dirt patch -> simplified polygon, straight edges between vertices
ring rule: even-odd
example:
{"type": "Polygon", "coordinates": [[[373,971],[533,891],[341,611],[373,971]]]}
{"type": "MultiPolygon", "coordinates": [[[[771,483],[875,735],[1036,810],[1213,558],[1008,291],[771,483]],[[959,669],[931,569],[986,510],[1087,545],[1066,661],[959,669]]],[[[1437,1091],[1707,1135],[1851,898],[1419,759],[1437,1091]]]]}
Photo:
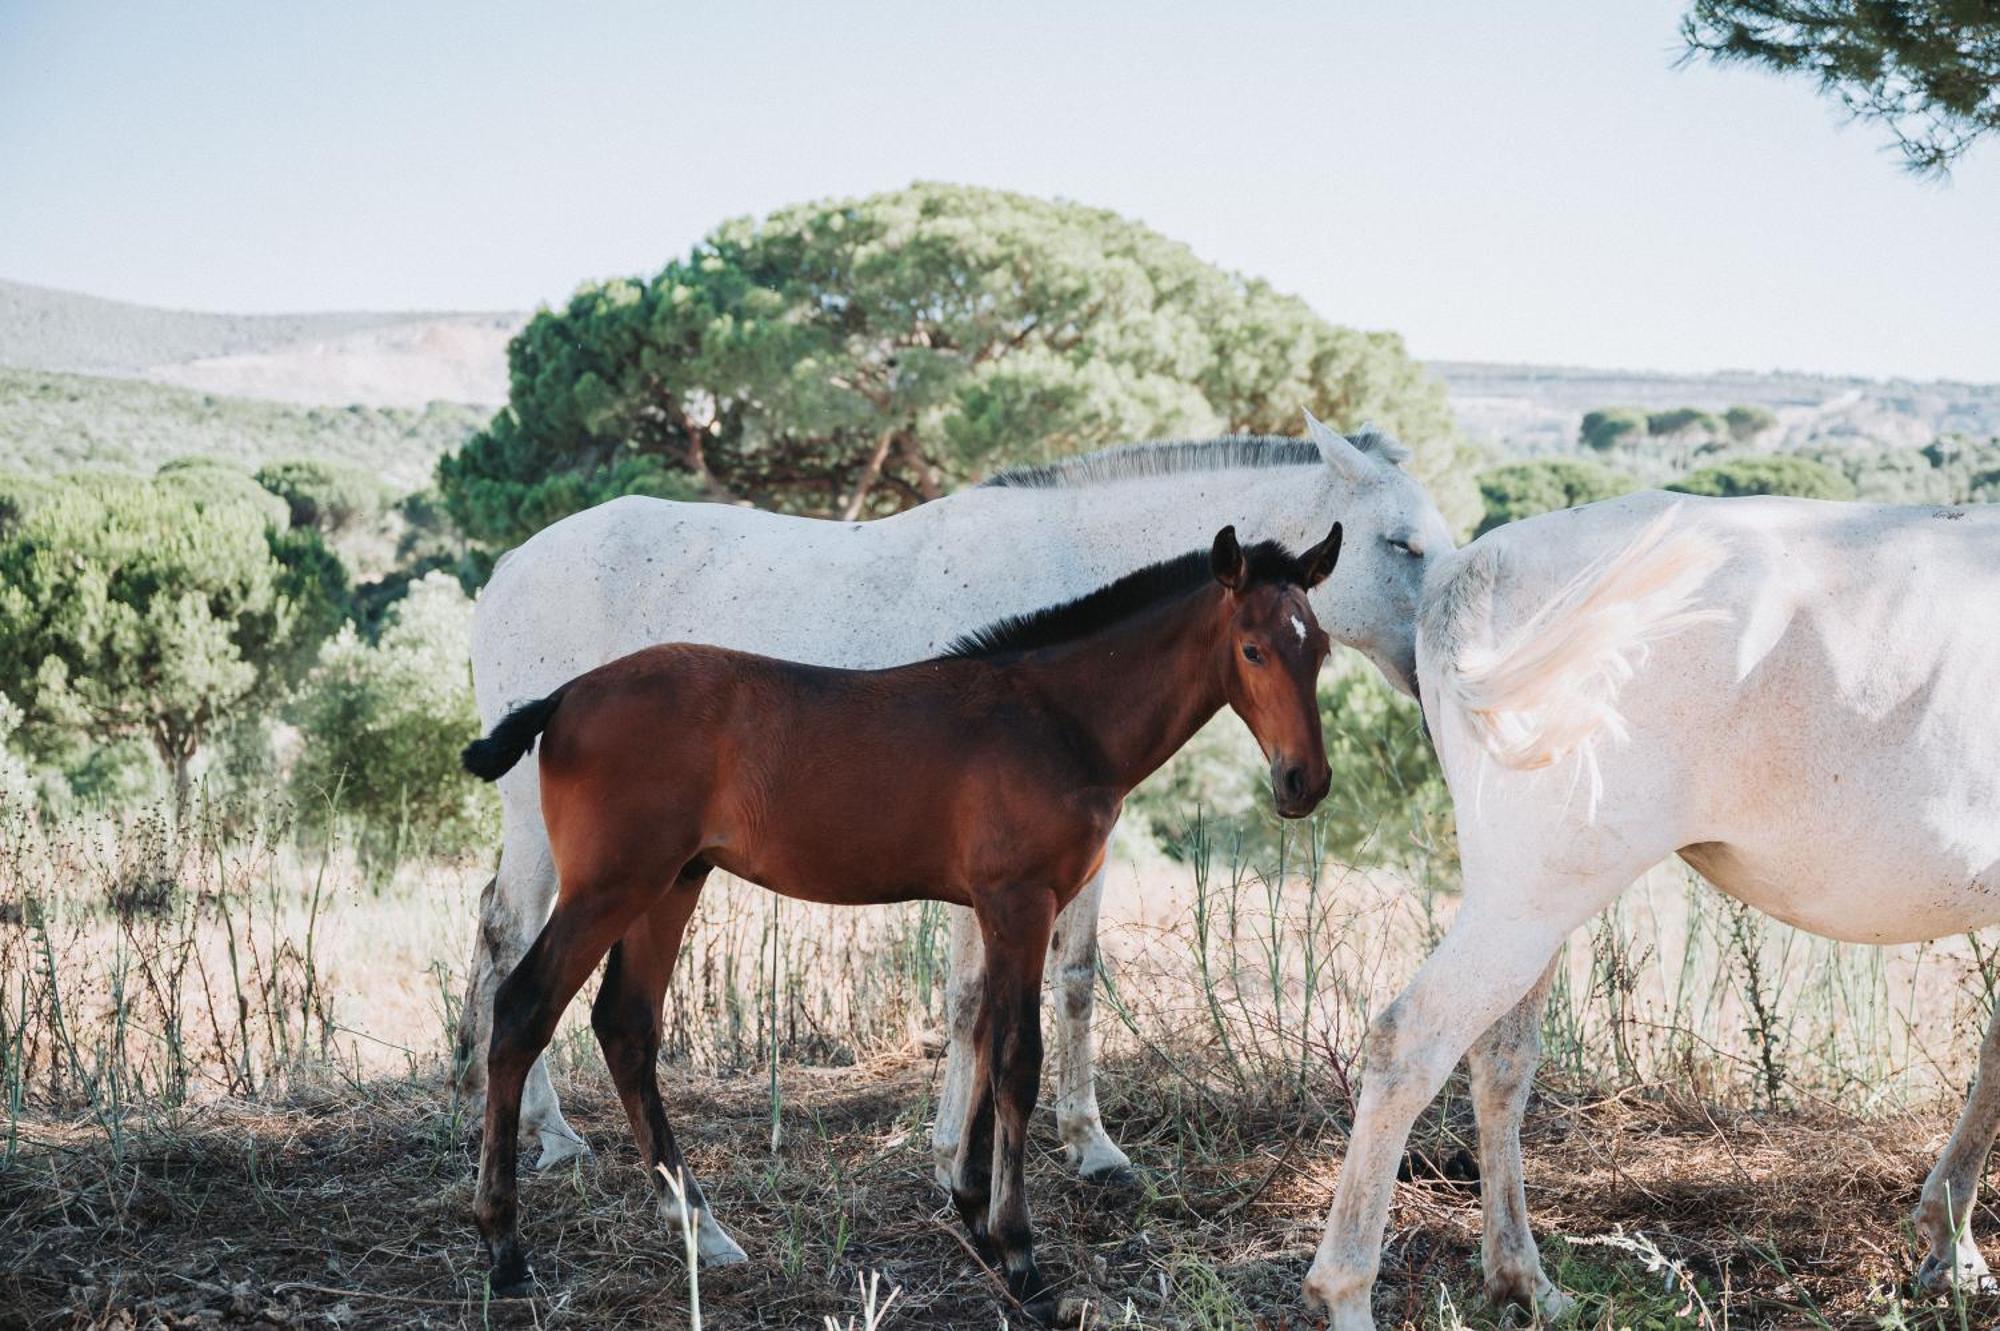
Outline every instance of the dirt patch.
{"type": "MultiPolygon", "coordinates": [[[[486,1302],[479,1246],[468,1216],[475,1164],[467,1136],[437,1084],[381,1081],[300,1096],[279,1109],[229,1103],[127,1129],[115,1147],[100,1124],[26,1122],[17,1160],[0,1174],[0,1327],[175,1327],[686,1326],[689,1293],[677,1242],[660,1228],[619,1108],[597,1079],[576,1077],[564,1102],[599,1155],[578,1168],[524,1175],[523,1223],[543,1288],[534,1300],[486,1302]]],[[[1584,1298],[1586,1325],[1646,1325],[1637,1313],[1687,1302],[1692,1326],[1701,1311],[1638,1251],[1597,1241],[1636,1234],[1692,1281],[1701,1305],[1729,1326],[1877,1325],[1913,1269],[1903,1221],[1948,1120],[1943,1114],[1860,1121],[1829,1112],[1729,1117],[1639,1094],[1587,1101],[1547,1092],[1530,1113],[1527,1141],[1531,1209],[1553,1276],[1584,1298]]],[[[864,1272],[899,1290],[885,1327],[996,1327],[1010,1310],[959,1242],[956,1220],[931,1180],[926,1127],[936,1068],[929,1059],[901,1058],[841,1069],[790,1068],[783,1077],[785,1148],[773,1158],[763,1079],[668,1077],[670,1112],[722,1218],[753,1258],[748,1266],[703,1273],[699,1291],[707,1327],[818,1327],[859,1314],[864,1272]]],[[[1070,1176],[1044,1110],[1028,1175],[1045,1268],[1090,1307],[1088,1325],[1307,1327],[1297,1295],[1338,1170],[1340,1125],[1320,1107],[1226,1104],[1198,1130],[1148,1067],[1122,1064],[1105,1075],[1107,1120],[1152,1174],[1139,1189],[1104,1189],[1070,1176]]],[[[1464,1177],[1470,1126],[1462,1098],[1450,1097],[1422,1123],[1392,1217],[1376,1308],[1384,1325],[1492,1324],[1477,1292],[1478,1181],[1464,1177]]],[[[1957,1325],[1948,1308],[1919,1302],[1904,1309],[1905,1325],[1957,1325]]]]}

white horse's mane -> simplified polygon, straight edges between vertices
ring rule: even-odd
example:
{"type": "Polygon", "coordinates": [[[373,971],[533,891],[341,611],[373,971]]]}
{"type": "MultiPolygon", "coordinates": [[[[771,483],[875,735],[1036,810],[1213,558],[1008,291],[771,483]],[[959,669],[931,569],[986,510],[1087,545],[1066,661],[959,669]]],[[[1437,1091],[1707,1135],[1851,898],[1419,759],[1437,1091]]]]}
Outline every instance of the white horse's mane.
{"type": "MultiPolygon", "coordinates": [[[[1243,435],[1200,440],[1168,440],[1122,445],[1045,464],[1022,466],[1001,471],[980,483],[983,488],[1074,488],[1163,475],[1244,468],[1324,465],[1324,456],[1314,442],[1287,436],[1243,435]]],[[[1347,438],[1356,450],[1398,466],[1410,459],[1410,450],[1371,424],[1347,438]]]]}

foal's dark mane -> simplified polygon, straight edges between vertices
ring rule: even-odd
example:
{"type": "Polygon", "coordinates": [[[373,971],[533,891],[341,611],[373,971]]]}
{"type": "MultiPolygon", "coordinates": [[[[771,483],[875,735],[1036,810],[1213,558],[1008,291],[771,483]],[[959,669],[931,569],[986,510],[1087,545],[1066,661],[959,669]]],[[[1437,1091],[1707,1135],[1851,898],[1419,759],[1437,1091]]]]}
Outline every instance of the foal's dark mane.
{"type": "MultiPolygon", "coordinates": [[[[1149,609],[1193,591],[1212,580],[1211,550],[1205,547],[1139,569],[1077,598],[1030,612],[1006,617],[956,638],[940,654],[940,658],[982,659],[1037,650],[1083,638],[1149,609]]],[[[1277,542],[1267,540],[1241,547],[1250,581],[1305,585],[1306,574],[1297,557],[1277,542]]]]}

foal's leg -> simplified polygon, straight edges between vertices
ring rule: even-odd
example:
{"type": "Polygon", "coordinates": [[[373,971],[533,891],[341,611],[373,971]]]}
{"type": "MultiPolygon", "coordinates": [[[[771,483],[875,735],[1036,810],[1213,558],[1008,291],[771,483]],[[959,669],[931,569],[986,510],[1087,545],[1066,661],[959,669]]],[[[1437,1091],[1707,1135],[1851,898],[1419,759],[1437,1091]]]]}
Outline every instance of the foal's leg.
{"type": "Polygon", "coordinates": [[[1547,1280],[1529,1224],[1524,1187],[1519,1130],[1540,1053],[1542,1016],[1554,968],[1552,963],[1526,996],[1475,1041],[1466,1056],[1476,1117],[1484,1223],[1482,1251],[1486,1296],[1496,1304],[1516,1304],[1536,1310],[1544,1320],[1553,1322],[1568,1313],[1574,1302],[1547,1280]]]}
{"type": "Polygon", "coordinates": [[[514,1293],[525,1289],[532,1277],[517,1235],[516,1144],[523,1086],[529,1070],[553,1034],[563,1010],[613,942],[661,895],[665,874],[604,879],[592,878],[568,884],[540,935],[498,989],[495,999],[481,1165],[474,1212],[492,1262],[491,1285],[497,1293],[514,1293]]]}
{"type": "MultiPolygon", "coordinates": [[[[475,1114],[483,1099],[495,992],[528,948],[547,917],[558,885],[539,803],[538,773],[530,760],[502,780],[503,844],[498,870],[481,895],[479,919],[455,1055],[458,1090],[464,1104],[475,1114]]],[[[537,1134],[541,1150],[536,1167],[544,1168],[589,1155],[589,1147],[564,1119],[544,1059],[538,1057],[529,1072],[521,1107],[522,1129],[537,1134]]]]}
{"type": "Polygon", "coordinates": [[[1056,1122],[1069,1161],[1083,1179],[1102,1182],[1127,1182],[1133,1177],[1130,1159],[1107,1135],[1099,1114],[1094,1083],[1093,1017],[1098,950],[1097,933],[1106,871],[1103,866],[1057,917],[1049,955],[1056,1006],[1056,1122]]]}
{"type": "Polygon", "coordinates": [[[1005,1272],[1010,1291],[1036,1318],[1046,1321],[1054,1310],[1054,1295],[1044,1284],[1033,1259],[1031,1223],[1025,1189],[1026,1140],[1039,1088],[1042,1058],[1040,1018],[1043,965],[1056,913],[1056,894],[1045,890],[1024,887],[999,894],[980,908],[980,923],[987,956],[984,1016],[987,1032],[994,1129],[989,1235],[1005,1272]]]}
{"type": "Polygon", "coordinates": [[[1966,1226],[2000,1121],[2000,1008],[1994,1009],[1982,1042],[1976,1079],[1947,1146],[1925,1182],[1915,1219],[1918,1235],[1930,1248],[1917,1273],[1919,1286],[1938,1293],[1956,1286],[1981,1292],[1994,1292],[1997,1285],[1966,1226]]]}
{"type": "Polygon", "coordinates": [[[716,1221],[701,1187],[686,1167],[663,1109],[657,1075],[664,1002],[688,923],[696,907],[708,871],[704,868],[684,873],[651,910],[632,924],[611,950],[602,983],[592,1009],[592,1022],[660,1203],[660,1211],[677,1243],[681,1239],[693,1209],[698,1259],[704,1265],[728,1265],[746,1261],[745,1254],[716,1221]],[[684,1202],[676,1200],[666,1181],[670,1175],[683,1190],[684,1202]]]}

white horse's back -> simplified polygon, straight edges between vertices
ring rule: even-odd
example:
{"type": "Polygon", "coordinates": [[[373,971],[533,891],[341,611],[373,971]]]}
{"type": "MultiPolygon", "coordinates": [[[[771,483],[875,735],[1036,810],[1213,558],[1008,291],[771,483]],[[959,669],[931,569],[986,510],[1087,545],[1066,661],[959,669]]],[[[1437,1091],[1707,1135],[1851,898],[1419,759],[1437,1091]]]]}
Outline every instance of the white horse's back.
{"type": "MultiPolygon", "coordinates": [[[[1649,493],[1512,525],[1439,562],[1427,591],[1422,669],[1447,704],[1466,665],[1529,630],[1562,588],[1666,523],[1662,540],[1694,554],[1714,551],[1677,631],[1641,645],[1591,750],[1542,776],[1507,769],[1508,747],[1473,731],[1469,743],[1439,742],[1468,791],[1528,780],[1566,816],[1581,808],[1578,763],[1600,763],[1604,805],[1589,817],[1626,836],[1665,840],[1721,888],[1783,920],[1831,937],[1870,942],[1907,941],[1963,931],[2000,918],[2000,617],[2000,511],[1837,504],[1782,498],[1704,500],[1649,493]],[[1481,582],[1480,605],[1459,604],[1481,582]]],[[[1600,698],[1542,680],[1556,707],[1587,727],[1600,698]]]]}

